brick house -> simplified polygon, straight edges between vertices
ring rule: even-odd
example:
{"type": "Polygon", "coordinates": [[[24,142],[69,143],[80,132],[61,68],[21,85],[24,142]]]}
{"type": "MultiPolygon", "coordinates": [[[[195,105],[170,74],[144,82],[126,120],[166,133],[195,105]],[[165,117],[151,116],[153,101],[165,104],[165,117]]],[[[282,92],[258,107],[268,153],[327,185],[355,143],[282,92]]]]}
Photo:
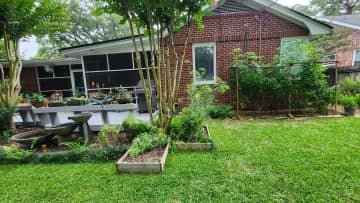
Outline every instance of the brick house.
{"type": "Polygon", "coordinates": [[[360,23],[359,18],[360,20],[360,14],[350,14],[352,15],[331,16],[327,16],[317,17],[318,20],[328,24],[334,27],[335,32],[340,32],[344,31],[348,34],[347,39],[348,43],[346,46],[340,47],[334,50],[330,53],[328,58],[332,60],[337,60],[337,65],[339,72],[339,80],[341,80],[345,77],[348,76],[355,80],[356,77],[360,77],[360,23]]]}
{"type": "MultiPolygon", "coordinates": [[[[231,53],[234,48],[240,48],[246,51],[251,51],[264,56],[267,62],[275,55],[280,53],[287,43],[297,39],[305,40],[309,35],[329,34],[332,28],[327,25],[288,8],[282,6],[270,0],[249,0],[245,1],[235,0],[225,0],[218,2],[213,0],[212,15],[203,17],[204,29],[199,31],[196,25],[192,25],[189,48],[186,53],[186,63],[181,83],[179,98],[179,103],[186,104],[186,86],[194,82],[198,84],[209,84],[214,83],[216,76],[221,77],[224,81],[229,81],[229,71],[231,60],[231,53]],[[191,73],[203,66],[207,70],[204,78],[199,82],[191,73]]],[[[137,69],[134,62],[134,48],[130,37],[61,49],[60,52],[66,57],[71,58],[68,64],[46,64],[34,66],[40,92],[47,94],[54,90],[66,91],[68,95],[73,94],[80,88],[85,95],[98,90],[95,84],[99,84],[101,90],[108,91],[117,88],[121,85],[131,90],[135,88],[139,78],[137,69]]],[[[176,44],[180,49],[183,42],[184,32],[179,32],[176,36],[176,44]]],[[[230,103],[229,94],[219,98],[222,103],[230,103]]],[[[146,48],[150,50],[147,39],[145,39],[146,48]]]]}

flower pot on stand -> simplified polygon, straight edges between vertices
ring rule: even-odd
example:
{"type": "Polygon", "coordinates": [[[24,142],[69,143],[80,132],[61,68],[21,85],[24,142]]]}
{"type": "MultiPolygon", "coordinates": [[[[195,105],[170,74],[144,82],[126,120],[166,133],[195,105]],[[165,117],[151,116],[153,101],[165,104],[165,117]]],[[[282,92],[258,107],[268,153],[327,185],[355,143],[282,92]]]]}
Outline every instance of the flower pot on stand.
{"type": "Polygon", "coordinates": [[[39,108],[48,107],[49,103],[49,100],[47,99],[43,102],[31,102],[31,103],[34,107],[39,108]]]}

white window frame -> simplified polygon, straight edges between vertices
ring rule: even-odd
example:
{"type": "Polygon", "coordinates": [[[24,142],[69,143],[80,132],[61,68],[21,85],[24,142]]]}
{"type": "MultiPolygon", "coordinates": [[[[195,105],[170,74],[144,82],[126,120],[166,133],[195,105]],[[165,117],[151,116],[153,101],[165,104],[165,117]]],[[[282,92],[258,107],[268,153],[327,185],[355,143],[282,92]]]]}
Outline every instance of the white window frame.
{"type": "Polygon", "coordinates": [[[192,49],[193,67],[193,79],[195,84],[198,85],[216,84],[217,73],[216,68],[217,70],[216,55],[217,57],[216,47],[216,43],[214,42],[209,42],[207,43],[195,43],[192,45],[192,49]],[[214,63],[214,76],[213,80],[203,81],[198,81],[196,76],[196,72],[195,55],[195,49],[200,47],[213,47],[214,49],[214,53],[213,57],[214,63]]]}
{"type": "Polygon", "coordinates": [[[353,59],[352,62],[353,60],[352,66],[355,66],[356,52],[359,51],[360,51],[360,48],[356,49],[354,49],[353,54],[353,59]]]}

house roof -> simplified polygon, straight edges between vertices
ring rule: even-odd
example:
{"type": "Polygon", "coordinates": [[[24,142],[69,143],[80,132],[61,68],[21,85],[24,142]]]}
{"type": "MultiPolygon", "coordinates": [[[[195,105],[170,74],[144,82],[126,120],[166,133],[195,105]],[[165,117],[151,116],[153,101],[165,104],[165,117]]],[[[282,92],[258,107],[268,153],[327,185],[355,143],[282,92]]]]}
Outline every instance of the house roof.
{"type": "MultiPolygon", "coordinates": [[[[66,65],[73,64],[73,65],[77,64],[81,64],[81,60],[74,58],[59,58],[55,59],[48,59],[30,60],[26,60],[22,61],[23,66],[26,67],[44,66],[47,65],[66,65]]],[[[0,64],[2,64],[5,66],[9,63],[5,61],[1,61],[0,64]]]]}
{"type": "Polygon", "coordinates": [[[328,23],[345,27],[349,28],[354,29],[360,30],[360,13],[356,14],[354,14],[335,16],[321,16],[316,18],[317,20],[328,23]]]}
{"type": "MultiPolygon", "coordinates": [[[[248,12],[256,10],[265,10],[300,26],[304,27],[308,29],[311,35],[323,34],[327,34],[331,33],[332,27],[324,23],[312,18],[305,15],[292,9],[283,6],[271,0],[223,0],[218,2],[217,6],[211,9],[214,15],[222,14],[227,13],[231,13],[248,12]]],[[[108,53],[127,52],[133,51],[132,41],[132,37],[124,37],[116,39],[77,46],[70,47],[61,49],[59,51],[66,56],[74,57],[79,58],[84,55],[92,55],[108,53]]],[[[145,42],[145,46],[150,46],[146,44],[148,44],[148,40],[144,38],[145,42]]]]}

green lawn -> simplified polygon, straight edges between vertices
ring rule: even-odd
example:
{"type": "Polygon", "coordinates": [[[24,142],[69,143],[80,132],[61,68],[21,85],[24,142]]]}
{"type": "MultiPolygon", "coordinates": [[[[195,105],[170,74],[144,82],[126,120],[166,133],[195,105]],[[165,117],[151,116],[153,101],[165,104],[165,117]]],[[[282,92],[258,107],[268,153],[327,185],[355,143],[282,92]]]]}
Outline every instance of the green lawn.
{"type": "Polygon", "coordinates": [[[115,163],[101,164],[94,164],[4,165],[0,166],[0,202],[7,200],[13,202],[23,201],[30,202],[40,201],[47,202],[78,202],[82,201],[101,202],[232,202],[248,201],[255,202],[261,201],[289,202],[355,202],[360,201],[360,118],[331,118],[327,119],[310,119],[298,121],[278,120],[234,121],[210,121],[210,130],[217,143],[217,150],[212,153],[173,153],[169,155],[164,173],[156,175],[116,175],[115,163]]]}

